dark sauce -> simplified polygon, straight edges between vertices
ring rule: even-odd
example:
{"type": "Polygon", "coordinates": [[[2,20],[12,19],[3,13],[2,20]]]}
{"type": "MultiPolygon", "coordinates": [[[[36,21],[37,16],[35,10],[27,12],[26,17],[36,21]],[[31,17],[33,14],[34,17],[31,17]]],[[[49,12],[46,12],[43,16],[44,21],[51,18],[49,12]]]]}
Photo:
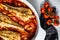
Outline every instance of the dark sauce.
{"type": "Polygon", "coordinates": [[[29,8],[27,5],[20,1],[12,1],[11,3],[7,2],[3,2],[3,4],[7,4],[14,7],[20,7],[29,8]],[[19,4],[21,5],[18,5],[19,4]]]}
{"type": "Polygon", "coordinates": [[[4,40],[1,36],[0,39],[0,40],[4,40]]]}

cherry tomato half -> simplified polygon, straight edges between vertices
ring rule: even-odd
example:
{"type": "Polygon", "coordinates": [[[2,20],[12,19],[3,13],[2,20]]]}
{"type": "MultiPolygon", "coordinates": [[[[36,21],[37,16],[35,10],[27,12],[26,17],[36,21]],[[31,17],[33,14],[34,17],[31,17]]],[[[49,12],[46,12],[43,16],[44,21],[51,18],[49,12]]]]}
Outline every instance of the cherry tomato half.
{"type": "Polygon", "coordinates": [[[49,15],[46,15],[46,13],[44,13],[44,18],[47,18],[45,19],[49,18],[49,15]]]}
{"type": "Polygon", "coordinates": [[[59,16],[56,15],[54,18],[55,20],[59,20],[59,16]]]}
{"type": "Polygon", "coordinates": [[[54,20],[54,25],[57,26],[59,25],[59,21],[58,20],[54,20]]]}
{"type": "Polygon", "coordinates": [[[51,5],[47,2],[45,2],[44,7],[46,8],[50,6],[51,5]]]}
{"type": "Polygon", "coordinates": [[[44,15],[45,11],[45,8],[41,8],[40,10],[42,14],[43,13],[44,15]]]}
{"type": "Polygon", "coordinates": [[[48,12],[52,12],[53,8],[52,10],[52,7],[49,7],[48,10],[48,12]]]}
{"type": "Polygon", "coordinates": [[[52,24],[52,19],[51,21],[50,19],[46,21],[47,26],[48,25],[52,25],[51,22],[52,24]]]}
{"type": "Polygon", "coordinates": [[[50,18],[54,18],[55,14],[53,11],[51,14],[50,12],[50,18]]]}

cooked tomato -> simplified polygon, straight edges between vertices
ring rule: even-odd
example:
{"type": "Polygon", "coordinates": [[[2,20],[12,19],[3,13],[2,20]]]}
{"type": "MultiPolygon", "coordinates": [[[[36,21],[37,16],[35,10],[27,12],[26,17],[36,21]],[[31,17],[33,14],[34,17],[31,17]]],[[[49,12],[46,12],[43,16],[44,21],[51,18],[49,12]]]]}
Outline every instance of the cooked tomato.
{"type": "Polygon", "coordinates": [[[20,23],[23,27],[25,24],[23,21],[19,21],[19,25],[20,23]]]}
{"type": "Polygon", "coordinates": [[[57,26],[59,25],[59,21],[58,20],[54,20],[54,25],[57,26]]]}
{"type": "Polygon", "coordinates": [[[52,21],[52,19],[51,21],[50,19],[46,21],[47,26],[48,25],[51,25],[52,21]]]}
{"type": "Polygon", "coordinates": [[[54,18],[55,14],[53,11],[51,14],[50,12],[50,18],[54,18]]]}
{"type": "Polygon", "coordinates": [[[18,19],[14,16],[10,16],[11,19],[17,22],[18,22],[18,19]]]}
{"type": "Polygon", "coordinates": [[[2,1],[4,0],[0,0],[0,4],[2,1]]]}
{"type": "Polygon", "coordinates": [[[45,2],[44,7],[46,8],[50,6],[51,5],[47,2],[45,2]]]}
{"type": "Polygon", "coordinates": [[[46,15],[46,13],[44,13],[44,18],[49,18],[49,15],[46,15]]]}
{"type": "Polygon", "coordinates": [[[25,29],[29,28],[30,26],[31,25],[27,24],[25,25],[25,29]]]}
{"type": "Polygon", "coordinates": [[[52,7],[49,7],[48,10],[48,12],[51,12],[53,10],[52,7]]]}
{"type": "Polygon", "coordinates": [[[59,16],[56,15],[54,18],[55,20],[59,20],[59,16]]]}
{"type": "Polygon", "coordinates": [[[13,1],[11,0],[7,0],[8,3],[11,3],[13,1]]]}
{"type": "Polygon", "coordinates": [[[0,27],[0,30],[2,30],[2,27],[0,27]]]}
{"type": "Polygon", "coordinates": [[[41,13],[45,13],[45,8],[42,8],[40,9],[41,13]]]}

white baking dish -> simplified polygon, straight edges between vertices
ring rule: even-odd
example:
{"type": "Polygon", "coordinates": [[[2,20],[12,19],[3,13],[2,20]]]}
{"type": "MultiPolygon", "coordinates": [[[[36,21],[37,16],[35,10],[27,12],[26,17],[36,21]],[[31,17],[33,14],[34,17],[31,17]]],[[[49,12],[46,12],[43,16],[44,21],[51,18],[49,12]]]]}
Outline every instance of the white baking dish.
{"type": "Polygon", "coordinates": [[[39,34],[41,33],[42,29],[40,26],[40,22],[38,14],[34,8],[28,1],[24,0],[19,0],[28,6],[34,13],[36,15],[36,19],[38,24],[37,25],[36,35],[31,39],[34,40],[38,40],[38,36],[37,38],[38,34],[40,36],[39,34]],[[41,30],[41,31],[40,32],[40,30],[41,30]]]}

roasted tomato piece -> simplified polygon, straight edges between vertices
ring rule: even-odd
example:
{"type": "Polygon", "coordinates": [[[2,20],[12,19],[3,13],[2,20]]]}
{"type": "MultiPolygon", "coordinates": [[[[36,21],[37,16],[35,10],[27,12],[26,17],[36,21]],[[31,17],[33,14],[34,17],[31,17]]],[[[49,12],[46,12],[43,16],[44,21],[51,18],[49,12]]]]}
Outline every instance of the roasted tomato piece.
{"type": "MultiPolygon", "coordinates": [[[[12,2],[12,0],[4,0],[4,2],[8,2],[8,3],[11,3],[12,2]]],[[[14,1],[14,0],[13,1],[14,1]]]]}
{"type": "Polygon", "coordinates": [[[0,4],[2,1],[4,0],[0,0],[0,4]]]}
{"type": "Polygon", "coordinates": [[[51,5],[47,2],[45,2],[44,7],[46,8],[50,6],[51,5]]]}
{"type": "Polygon", "coordinates": [[[53,8],[52,10],[52,7],[49,7],[48,10],[48,12],[52,12],[53,8]]]}
{"type": "Polygon", "coordinates": [[[59,16],[55,15],[54,20],[59,20],[59,16]]]}
{"type": "Polygon", "coordinates": [[[33,32],[34,30],[35,25],[34,24],[32,21],[31,23],[27,24],[26,26],[25,24],[25,29],[29,32],[33,32]]]}
{"type": "Polygon", "coordinates": [[[48,25],[52,25],[51,22],[52,24],[52,19],[51,21],[50,19],[46,21],[47,26],[48,25]]]}
{"type": "Polygon", "coordinates": [[[44,14],[44,18],[47,18],[45,19],[49,18],[49,14],[48,16],[45,12],[44,14]]]}
{"type": "Polygon", "coordinates": [[[50,12],[50,18],[54,18],[55,14],[53,11],[51,14],[50,12]]]}
{"type": "Polygon", "coordinates": [[[59,25],[59,21],[58,20],[54,20],[54,25],[57,26],[59,25]]]}
{"type": "Polygon", "coordinates": [[[43,13],[44,15],[45,11],[45,8],[41,8],[40,10],[42,14],[43,13]]]}

